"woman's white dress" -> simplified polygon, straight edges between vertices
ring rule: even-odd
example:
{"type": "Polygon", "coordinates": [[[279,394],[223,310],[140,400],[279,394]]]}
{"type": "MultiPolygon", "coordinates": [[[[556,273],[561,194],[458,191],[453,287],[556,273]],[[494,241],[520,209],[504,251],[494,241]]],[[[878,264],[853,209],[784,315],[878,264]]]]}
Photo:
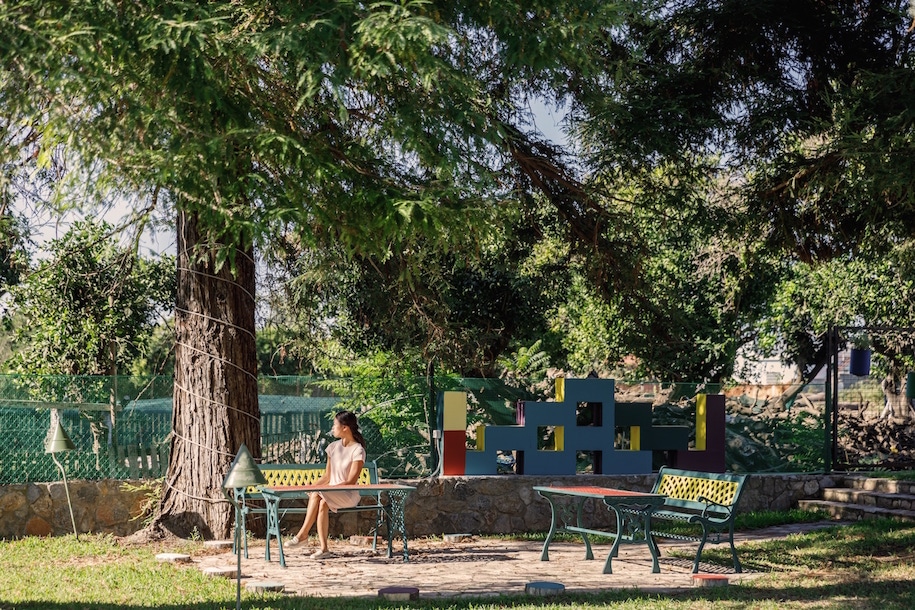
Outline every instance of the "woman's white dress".
{"type": "MultiPolygon", "coordinates": [[[[359,443],[354,441],[348,446],[344,446],[342,440],[337,440],[330,444],[326,451],[330,468],[329,477],[329,485],[342,484],[346,479],[353,462],[358,461],[364,462],[366,458],[365,448],[359,443]]],[[[352,507],[358,504],[361,496],[358,490],[346,490],[329,492],[325,491],[318,492],[328,505],[330,511],[335,512],[339,509],[352,507]]]]}

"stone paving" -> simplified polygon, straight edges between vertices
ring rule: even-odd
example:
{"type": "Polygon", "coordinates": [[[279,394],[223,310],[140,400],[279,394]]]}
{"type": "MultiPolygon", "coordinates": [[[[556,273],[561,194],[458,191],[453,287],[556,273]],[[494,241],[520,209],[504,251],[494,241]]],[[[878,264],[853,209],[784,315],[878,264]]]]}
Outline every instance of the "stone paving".
{"type": "MultiPolygon", "coordinates": [[[[309,558],[314,549],[313,543],[285,550],[287,568],[280,567],[275,544],[271,550],[271,562],[266,562],[263,541],[254,541],[249,547],[249,559],[242,559],[242,586],[255,591],[266,583],[277,583],[288,595],[326,597],[377,597],[380,589],[391,587],[417,588],[420,598],[453,597],[479,597],[523,593],[530,582],[561,582],[567,593],[600,591],[610,588],[632,588],[652,592],[673,591],[697,586],[691,571],[692,559],[670,558],[667,552],[677,544],[661,542],[660,574],[652,574],[650,555],[645,545],[621,545],[619,557],[612,560],[612,574],[604,574],[603,570],[610,544],[593,544],[595,560],[584,560],[584,546],[579,543],[552,543],[549,550],[549,561],[540,561],[542,543],[471,537],[463,539],[451,536],[409,540],[409,561],[404,563],[401,546],[395,543],[393,558],[386,558],[383,544],[374,555],[370,547],[339,540],[331,541],[332,558],[316,560],[309,558]]],[[[228,551],[192,558],[190,565],[210,573],[224,573],[233,578],[238,559],[228,551]]],[[[739,536],[738,549],[742,541],[775,537],[837,524],[825,523],[773,528],[739,536]]],[[[723,575],[730,584],[760,576],[752,572],[734,573],[733,569],[702,563],[700,573],[723,575]]]]}

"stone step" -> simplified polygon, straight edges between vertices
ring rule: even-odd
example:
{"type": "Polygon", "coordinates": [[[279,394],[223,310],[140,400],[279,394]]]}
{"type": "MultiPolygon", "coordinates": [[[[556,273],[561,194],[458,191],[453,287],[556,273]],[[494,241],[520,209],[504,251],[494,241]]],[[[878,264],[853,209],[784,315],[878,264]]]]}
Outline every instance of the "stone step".
{"type": "Polygon", "coordinates": [[[915,511],[911,510],[883,508],[875,506],[825,500],[799,500],[799,508],[809,510],[823,510],[837,519],[846,520],[858,520],[870,518],[893,518],[910,521],[915,521],[915,511]]]}
{"type": "Polygon", "coordinates": [[[886,493],[897,493],[915,495],[915,482],[911,481],[899,481],[890,479],[875,477],[853,476],[847,476],[843,482],[843,486],[848,488],[886,493]]]}
{"type": "Polygon", "coordinates": [[[823,488],[822,493],[823,500],[873,506],[880,508],[908,510],[915,510],[915,494],[871,491],[861,489],[839,488],[823,488]]]}

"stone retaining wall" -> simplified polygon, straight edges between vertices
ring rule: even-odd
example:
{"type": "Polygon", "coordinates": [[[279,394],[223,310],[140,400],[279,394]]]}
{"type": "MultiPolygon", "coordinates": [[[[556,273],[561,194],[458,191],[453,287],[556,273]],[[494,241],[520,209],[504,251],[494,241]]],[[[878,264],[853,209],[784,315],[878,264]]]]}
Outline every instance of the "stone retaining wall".
{"type": "MultiPolygon", "coordinates": [[[[33,535],[43,536],[73,533],[73,523],[68,505],[65,488],[62,482],[49,483],[34,483],[0,486],[0,538],[7,539],[33,535]]],[[[99,481],[69,481],[69,492],[73,510],[73,516],[78,532],[109,533],[118,536],[126,536],[142,528],[142,507],[149,493],[128,490],[123,481],[103,480],[99,481]]]]}
{"type": "MultiPolygon", "coordinates": [[[[549,528],[550,512],[548,503],[531,489],[537,485],[595,485],[649,491],[656,475],[583,475],[559,477],[506,475],[489,477],[446,477],[397,482],[416,486],[417,490],[408,497],[405,509],[408,532],[411,537],[442,535],[446,533],[493,534],[513,532],[544,531],[549,528]]],[[[0,486],[0,538],[17,538],[29,535],[61,535],[73,532],[63,484],[58,482],[0,486]]],[[[128,535],[142,528],[142,508],[149,492],[126,489],[123,481],[71,481],[69,485],[78,532],[108,533],[118,536],[128,535]]],[[[739,511],[784,510],[796,507],[798,500],[820,498],[822,488],[842,485],[843,475],[799,475],[752,475],[747,481],[739,507],[739,511]]],[[[331,534],[336,536],[368,532],[373,521],[367,512],[359,512],[331,518],[331,534]]],[[[587,502],[586,507],[590,524],[602,527],[610,525],[610,513],[597,502],[587,502]]],[[[303,516],[299,515],[283,521],[285,528],[291,531],[303,516]]],[[[262,517],[252,517],[251,530],[263,532],[262,517]]]]}

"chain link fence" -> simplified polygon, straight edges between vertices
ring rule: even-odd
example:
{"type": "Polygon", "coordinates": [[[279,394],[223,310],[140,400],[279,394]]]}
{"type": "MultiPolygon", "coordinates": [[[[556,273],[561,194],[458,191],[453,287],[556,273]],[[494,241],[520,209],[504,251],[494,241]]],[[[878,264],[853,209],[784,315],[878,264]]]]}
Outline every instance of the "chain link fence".
{"type": "MultiPolygon", "coordinates": [[[[259,380],[263,463],[322,463],[334,413],[345,408],[356,413],[367,442],[369,459],[375,460],[384,478],[418,478],[436,475],[439,467],[437,398],[443,390],[465,391],[468,395],[468,448],[475,445],[475,429],[481,425],[514,425],[519,401],[553,400],[554,381],[537,382],[432,376],[404,378],[355,378],[267,377],[259,380]]],[[[43,450],[55,414],[77,448],[58,455],[71,479],[153,479],[165,475],[170,443],[173,387],[171,376],[137,377],[0,376],[0,484],[53,481],[60,476],[52,460],[43,450]]],[[[616,383],[616,401],[650,403],[654,425],[682,425],[694,430],[696,392],[723,392],[726,396],[726,448],[728,469],[737,472],[812,472],[826,470],[825,448],[830,439],[824,432],[824,386],[765,386],[705,387],[696,384],[616,383]]],[[[876,469],[914,462],[915,442],[911,423],[862,421],[862,415],[877,412],[879,394],[850,388],[841,394],[840,432],[836,442],[849,467],[876,469]],[[895,433],[880,433],[889,425],[895,433]]],[[[628,430],[616,429],[615,446],[626,449],[628,430]]],[[[542,446],[549,447],[551,431],[546,429],[542,446]]],[[[511,456],[506,456],[506,472],[511,472],[511,456]]],[[[579,471],[588,472],[588,464],[583,460],[579,471]]],[[[658,454],[655,461],[660,465],[666,457],[658,454]]]]}

